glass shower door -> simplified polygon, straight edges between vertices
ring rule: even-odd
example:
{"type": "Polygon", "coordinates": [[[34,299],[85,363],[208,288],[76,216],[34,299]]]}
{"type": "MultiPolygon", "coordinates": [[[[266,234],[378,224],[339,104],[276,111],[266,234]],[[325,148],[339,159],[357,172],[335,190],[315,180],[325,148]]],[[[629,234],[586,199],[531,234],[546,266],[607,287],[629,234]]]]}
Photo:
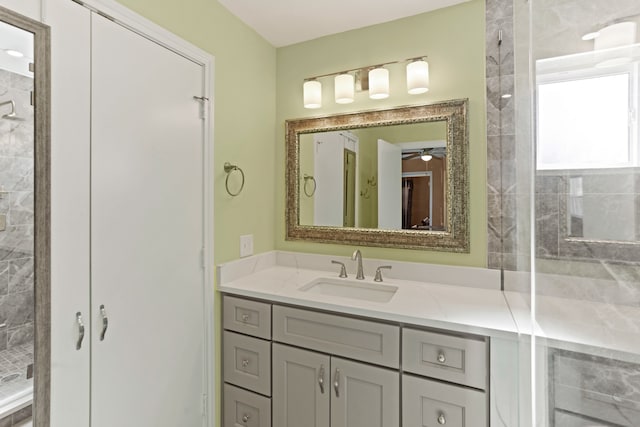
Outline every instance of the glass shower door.
{"type": "Polygon", "coordinates": [[[537,426],[640,426],[640,135],[638,125],[640,47],[637,30],[640,25],[640,3],[636,0],[534,0],[524,1],[516,0],[516,57],[516,92],[521,103],[516,123],[524,129],[517,138],[520,194],[519,205],[520,264],[516,273],[529,274],[530,293],[527,298],[531,315],[531,418],[537,426]]]}

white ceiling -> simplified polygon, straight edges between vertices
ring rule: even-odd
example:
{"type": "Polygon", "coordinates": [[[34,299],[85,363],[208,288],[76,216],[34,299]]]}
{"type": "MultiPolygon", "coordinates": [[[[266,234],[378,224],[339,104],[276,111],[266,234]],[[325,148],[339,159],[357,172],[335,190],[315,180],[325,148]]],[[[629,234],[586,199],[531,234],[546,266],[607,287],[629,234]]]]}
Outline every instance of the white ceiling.
{"type": "Polygon", "coordinates": [[[277,48],[325,36],[394,20],[465,2],[470,0],[275,0],[218,0],[226,8],[277,48]]]}

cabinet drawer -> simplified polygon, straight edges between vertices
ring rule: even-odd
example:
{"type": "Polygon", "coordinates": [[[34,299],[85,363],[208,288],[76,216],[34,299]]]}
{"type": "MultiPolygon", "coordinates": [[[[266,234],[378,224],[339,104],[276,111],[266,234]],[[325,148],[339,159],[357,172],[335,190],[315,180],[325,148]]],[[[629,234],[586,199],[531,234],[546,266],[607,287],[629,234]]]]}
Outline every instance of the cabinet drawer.
{"type": "Polygon", "coordinates": [[[444,425],[448,427],[487,427],[487,405],[486,394],[480,391],[459,386],[446,384],[426,379],[403,375],[403,427],[425,426],[432,427],[444,425]]]}
{"type": "Polygon", "coordinates": [[[271,307],[269,304],[228,296],[224,296],[223,303],[223,329],[230,330],[266,339],[271,339],[271,307]]]}
{"type": "Polygon", "coordinates": [[[273,339],[277,341],[372,363],[395,368],[399,367],[399,327],[380,323],[349,318],[343,316],[314,312],[286,307],[273,306],[273,339]]]}
{"type": "Polygon", "coordinates": [[[487,341],[459,337],[413,329],[403,329],[403,367],[405,371],[440,379],[484,390],[487,384],[487,341]]]}
{"type": "Polygon", "coordinates": [[[233,386],[225,383],[224,388],[224,427],[271,427],[271,403],[270,399],[233,386]]]}
{"type": "Polygon", "coordinates": [[[224,357],[223,359],[224,381],[266,395],[270,396],[271,390],[271,342],[226,331],[223,334],[224,357]]]}

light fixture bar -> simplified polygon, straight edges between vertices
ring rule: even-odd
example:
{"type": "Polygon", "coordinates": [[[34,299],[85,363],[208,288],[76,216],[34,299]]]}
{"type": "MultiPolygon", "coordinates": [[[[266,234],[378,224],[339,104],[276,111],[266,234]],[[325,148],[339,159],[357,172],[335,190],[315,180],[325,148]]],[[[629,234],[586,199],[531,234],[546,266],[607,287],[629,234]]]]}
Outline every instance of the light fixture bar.
{"type": "Polygon", "coordinates": [[[314,76],[306,78],[302,81],[306,81],[313,80],[328,77],[334,77],[338,75],[350,73],[355,72],[362,70],[368,70],[382,67],[394,64],[405,63],[403,62],[414,61],[420,59],[426,59],[428,56],[424,55],[410,58],[403,60],[399,60],[382,63],[371,65],[364,66],[346,70],[335,72],[319,75],[314,76]]]}

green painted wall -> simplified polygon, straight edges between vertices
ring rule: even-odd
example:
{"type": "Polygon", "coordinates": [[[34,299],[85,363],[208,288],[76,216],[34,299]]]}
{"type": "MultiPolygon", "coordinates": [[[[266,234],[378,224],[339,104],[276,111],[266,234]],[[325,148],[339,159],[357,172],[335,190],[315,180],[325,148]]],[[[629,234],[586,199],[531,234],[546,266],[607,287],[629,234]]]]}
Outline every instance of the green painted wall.
{"type": "Polygon", "coordinates": [[[173,0],[119,0],[122,4],[211,54],[215,57],[214,106],[215,224],[214,249],[215,265],[239,258],[239,235],[254,234],[254,251],[258,253],[274,250],[274,224],[276,211],[274,193],[276,171],[275,167],[276,49],[250,28],[243,23],[215,0],[190,0],[186,3],[173,0]],[[226,161],[236,164],[242,168],[246,177],[246,184],[241,194],[235,198],[228,196],[225,190],[225,173],[222,167],[226,161]]]}
{"type": "Polygon", "coordinates": [[[284,167],[285,163],[284,124],[286,119],[308,117],[416,104],[433,103],[450,99],[469,98],[470,164],[470,214],[471,252],[467,254],[455,254],[443,252],[376,248],[364,248],[364,257],[457,265],[486,267],[486,142],[484,0],[474,0],[459,5],[399,20],[325,37],[277,49],[277,104],[275,245],[276,249],[327,254],[349,255],[354,247],[284,240],[285,230],[284,214],[285,200],[284,167]],[[318,110],[304,109],[302,105],[302,84],[304,78],[375,64],[415,57],[427,54],[430,66],[430,91],[422,95],[410,95],[406,94],[404,64],[390,66],[391,96],[385,100],[370,100],[366,93],[357,93],[354,104],[340,105],[333,103],[331,79],[323,79],[323,107],[318,110]]]}

